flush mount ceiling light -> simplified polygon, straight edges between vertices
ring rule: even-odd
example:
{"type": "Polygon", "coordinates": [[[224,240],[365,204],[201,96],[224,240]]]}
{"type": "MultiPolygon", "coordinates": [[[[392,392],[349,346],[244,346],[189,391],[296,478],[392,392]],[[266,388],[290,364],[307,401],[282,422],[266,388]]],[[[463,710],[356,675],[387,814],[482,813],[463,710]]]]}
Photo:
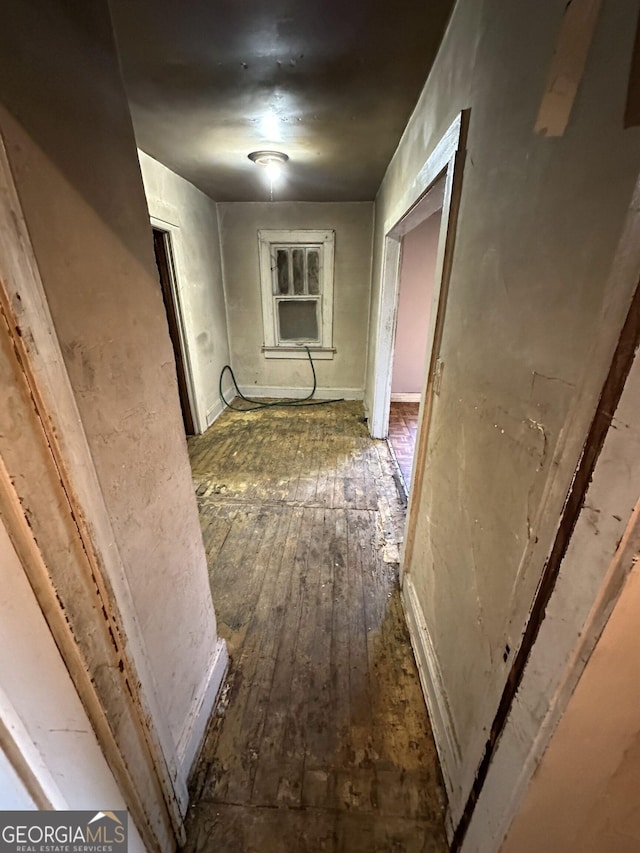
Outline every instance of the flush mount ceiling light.
{"type": "Polygon", "coordinates": [[[289,159],[288,155],[282,152],[274,150],[259,150],[251,153],[247,156],[250,160],[260,166],[264,167],[270,188],[270,199],[273,200],[273,189],[275,184],[278,183],[282,175],[282,168],[289,159]]]}
{"type": "Polygon", "coordinates": [[[273,150],[259,150],[249,154],[248,157],[251,161],[257,164],[268,168],[271,166],[280,167],[286,163],[289,159],[288,155],[282,152],[273,150]]]}

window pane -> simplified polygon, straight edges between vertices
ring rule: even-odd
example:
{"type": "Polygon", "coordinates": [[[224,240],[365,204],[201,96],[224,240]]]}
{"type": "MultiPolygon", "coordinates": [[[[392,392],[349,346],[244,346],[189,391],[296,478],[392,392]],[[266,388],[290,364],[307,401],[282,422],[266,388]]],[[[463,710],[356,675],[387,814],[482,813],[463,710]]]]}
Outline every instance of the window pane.
{"type": "Polygon", "coordinates": [[[292,250],[293,283],[294,294],[299,295],[304,294],[304,249],[297,248],[292,250]]]}
{"type": "Polygon", "coordinates": [[[317,295],[320,293],[319,272],[319,253],[317,249],[309,249],[307,252],[307,267],[308,289],[309,294],[317,295]]]}
{"type": "Polygon", "coordinates": [[[277,249],[277,292],[281,294],[289,294],[289,266],[288,251],[285,249],[277,249]]]}
{"type": "Polygon", "coordinates": [[[314,341],[318,340],[317,300],[283,300],[278,302],[278,311],[280,338],[281,341],[314,341]]]}

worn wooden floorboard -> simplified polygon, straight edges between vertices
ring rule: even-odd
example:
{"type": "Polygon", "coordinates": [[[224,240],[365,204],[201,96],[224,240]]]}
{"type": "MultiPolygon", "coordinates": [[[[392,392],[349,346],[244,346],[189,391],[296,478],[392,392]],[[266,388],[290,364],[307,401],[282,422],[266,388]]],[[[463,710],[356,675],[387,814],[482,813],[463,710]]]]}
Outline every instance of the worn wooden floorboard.
{"type": "Polygon", "coordinates": [[[186,850],[190,853],[247,853],[415,851],[421,853],[446,850],[443,822],[443,791],[435,750],[401,606],[396,570],[405,513],[393,479],[393,467],[386,444],[369,439],[359,403],[346,402],[304,409],[275,409],[243,414],[226,412],[205,435],[188,440],[219,632],[228,642],[231,664],[224,695],[213,718],[192,783],[186,850]]]}

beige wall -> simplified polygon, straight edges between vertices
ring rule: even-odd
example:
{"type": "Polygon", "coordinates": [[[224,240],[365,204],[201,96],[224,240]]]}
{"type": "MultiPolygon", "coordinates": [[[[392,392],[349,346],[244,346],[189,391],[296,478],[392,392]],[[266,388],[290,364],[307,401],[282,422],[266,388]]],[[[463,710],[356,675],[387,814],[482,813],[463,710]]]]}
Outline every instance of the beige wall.
{"type": "Polygon", "coordinates": [[[80,6],[58,2],[10,3],[0,34],[0,88],[4,105],[0,113],[0,126],[48,300],[114,532],[133,597],[159,698],[174,742],[179,741],[194,703],[200,698],[216,644],[216,628],[178,398],[174,360],[155,266],[149,221],[128,107],[121,81],[106,3],[93,0],[80,6]]]}
{"type": "MultiPolygon", "coordinates": [[[[368,398],[372,390],[383,237],[429,153],[460,110],[471,109],[457,234],[441,353],[445,365],[441,395],[435,400],[422,493],[413,497],[418,503],[416,545],[408,570],[415,585],[446,700],[440,698],[453,748],[444,769],[455,823],[472,784],[553,536],[638,272],[610,284],[608,275],[640,165],[640,131],[621,129],[638,5],[636,0],[604,5],[567,133],[557,140],[536,136],[533,127],[566,3],[560,0],[538,5],[521,0],[506,5],[495,0],[459,0],[437,60],[376,199],[368,398]]],[[[439,732],[439,749],[447,750],[439,732]]]]}
{"type": "Polygon", "coordinates": [[[583,853],[636,853],[640,848],[640,714],[640,564],[633,570],[544,756],[518,815],[502,849],[504,853],[538,853],[542,851],[579,851],[583,853]]]}
{"type": "Polygon", "coordinates": [[[441,214],[435,213],[403,238],[396,331],[394,348],[391,392],[396,393],[422,393],[426,374],[426,347],[430,318],[437,248],[440,230],[441,214]]]}
{"type": "Polygon", "coordinates": [[[140,150],[139,156],[146,196],[150,215],[171,224],[173,248],[180,302],[183,312],[186,340],[191,362],[196,405],[202,430],[206,429],[221,410],[218,386],[218,378],[222,368],[230,360],[225,308],[216,204],[194,186],[140,150]]]}
{"type": "Polygon", "coordinates": [[[233,369],[240,385],[287,389],[309,388],[312,382],[309,366],[304,359],[288,360],[267,359],[262,355],[263,334],[257,234],[259,229],[330,229],[335,231],[334,326],[333,343],[337,350],[333,360],[316,362],[318,387],[363,393],[369,304],[372,223],[373,207],[371,203],[275,203],[230,203],[218,205],[233,369]]]}

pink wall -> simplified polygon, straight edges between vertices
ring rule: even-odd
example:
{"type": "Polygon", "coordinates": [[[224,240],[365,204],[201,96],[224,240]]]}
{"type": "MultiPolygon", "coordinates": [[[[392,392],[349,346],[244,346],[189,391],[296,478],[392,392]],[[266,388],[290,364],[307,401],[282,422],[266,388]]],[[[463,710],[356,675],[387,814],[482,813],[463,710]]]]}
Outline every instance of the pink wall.
{"type": "Polygon", "coordinates": [[[428,332],[438,238],[442,213],[437,212],[405,236],[403,244],[398,312],[392,378],[392,393],[421,393],[424,384],[427,332],[428,332]]]}

